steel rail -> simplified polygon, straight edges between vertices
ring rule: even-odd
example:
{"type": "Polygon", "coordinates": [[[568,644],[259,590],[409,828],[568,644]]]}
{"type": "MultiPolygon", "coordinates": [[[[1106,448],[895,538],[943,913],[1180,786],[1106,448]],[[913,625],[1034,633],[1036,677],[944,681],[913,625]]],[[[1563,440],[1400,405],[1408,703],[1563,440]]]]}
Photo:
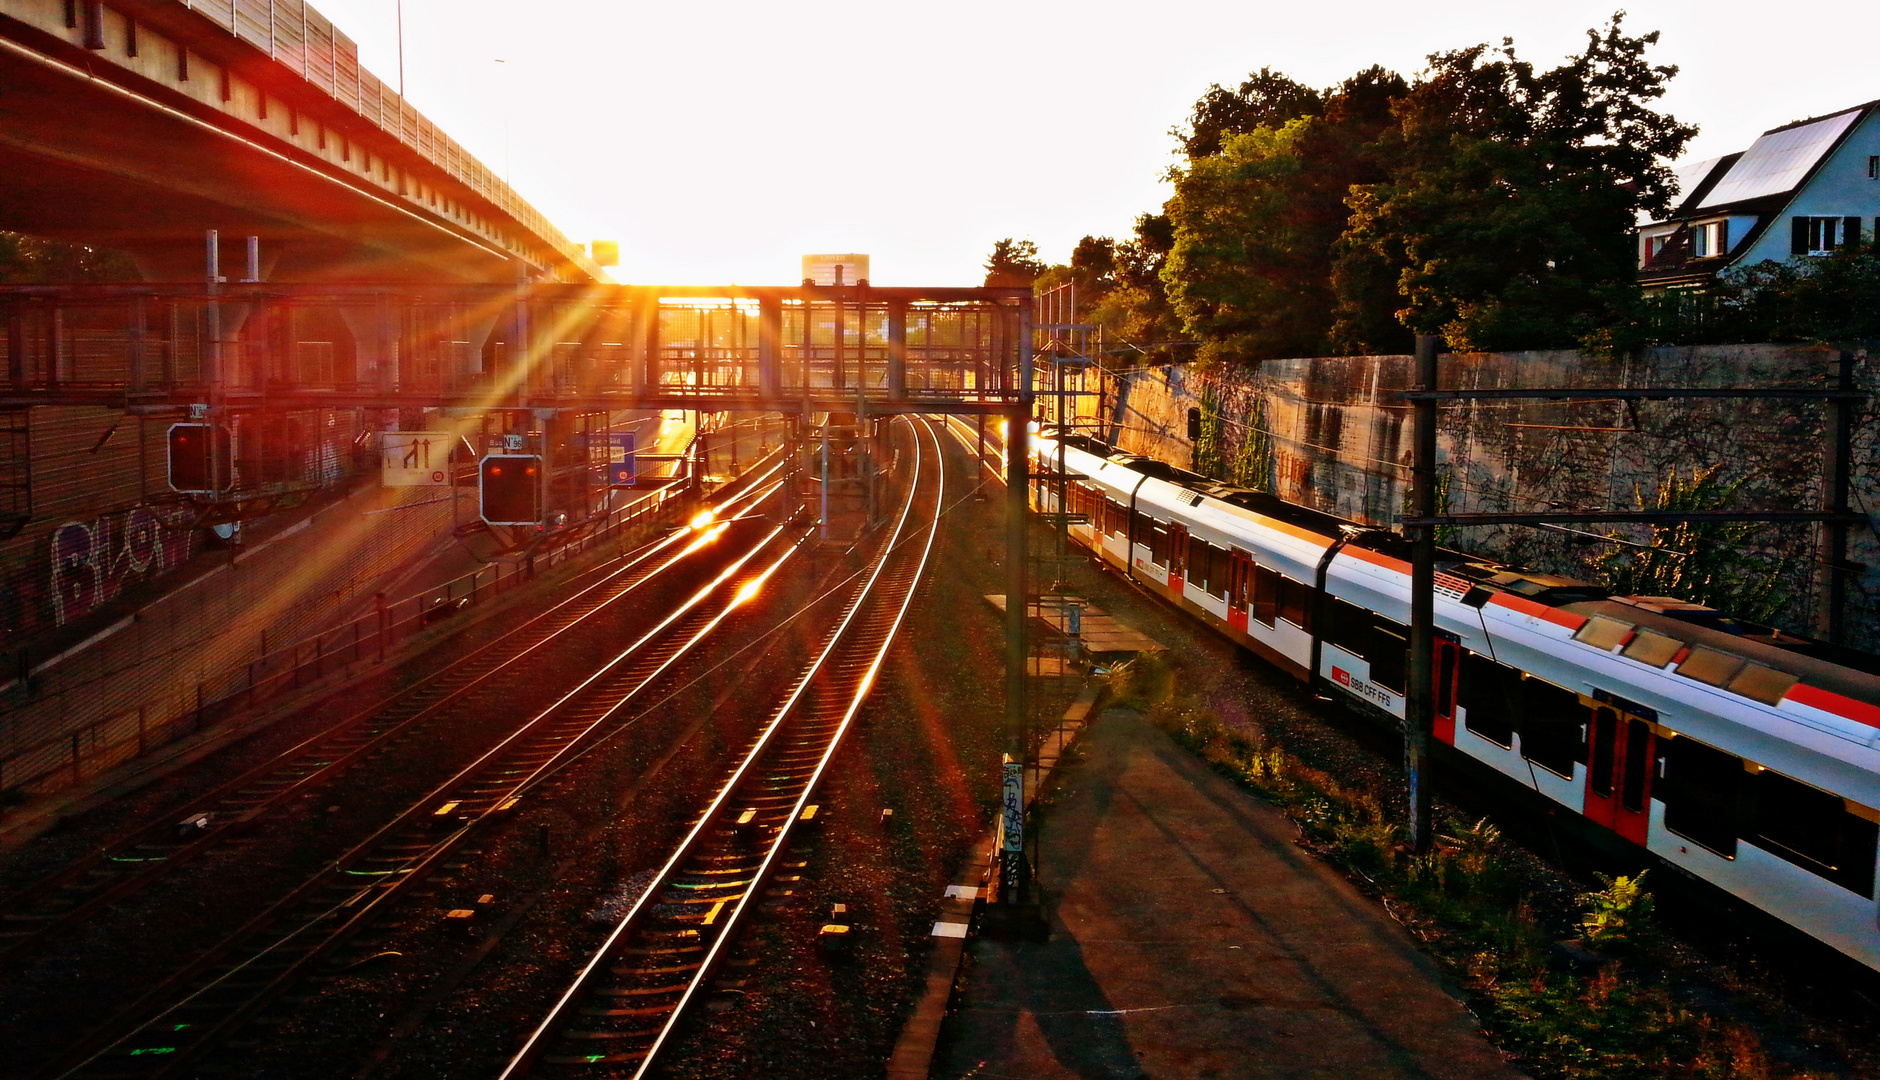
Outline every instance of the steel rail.
{"type": "Polygon", "coordinates": [[[915,475],[897,524],[821,650],[798,678],[769,723],[672,856],[504,1070],[503,1080],[522,1077],[543,1065],[636,1065],[634,1077],[644,1076],[713,972],[780,856],[876,678],[928,564],[945,499],[944,459],[931,426],[917,418],[915,475]],[[918,440],[922,430],[933,444],[937,479],[933,518],[924,528],[925,542],[917,558],[895,559],[919,494],[924,449],[918,440]],[[758,824],[755,803],[770,800],[765,828],[774,828],[762,856],[754,862],[738,851],[739,841],[722,842],[727,821],[733,830],[758,824]],[[601,981],[616,973],[651,980],[686,975],[683,984],[620,988],[616,996],[633,1003],[621,1009],[586,1008],[585,1001],[606,991],[601,981]],[[641,1044],[625,1050],[550,1056],[554,1041],[641,1044]],[[632,1023],[658,1018],[656,1028],[580,1030],[571,1027],[579,1014],[632,1023]],[[615,966],[619,958],[637,953],[629,941],[678,941],[678,947],[641,946],[637,954],[652,957],[651,967],[615,966]],[[818,760],[808,772],[778,760],[804,744],[818,760]],[[773,790],[795,789],[784,796],[750,796],[746,786],[753,780],[766,781],[773,790]],[[690,914],[662,917],[659,908],[689,906],[690,914]],[[859,648],[867,659],[862,665],[841,661],[859,648]],[[661,918],[682,927],[676,930],[652,925],[661,918]],[[838,717],[823,717],[832,703],[841,709],[838,717]],[[790,803],[779,819],[775,811],[779,801],[790,803]],[[898,590],[881,588],[886,577],[898,590]],[[722,868],[727,859],[744,865],[722,868]]]}
{"type": "MultiPolygon", "coordinates": [[[[592,616],[631,595],[681,563],[698,549],[689,545],[660,564],[651,560],[691,537],[687,530],[679,530],[625,557],[625,562],[585,588],[420,682],[350,716],[196,798],[139,825],[40,880],[0,900],[0,935],[0,958],[31,944],[148,884],[183,863],[232,837],[271,809],[334,778],[361,759],[415,734],[446,710],[537,653],[592,616]],[[205,820],[194,839],[179,839],[177,821],[205,820]],[[112,863],[137,866],[126,873],[111,873],[112,863]]],[[[781,488],[777,482],[745,488],[725,503],[742,507],[736,517],[751,515],[781,488]]]]}
{"type": "MultiPolygon", "coordinates": [[[[778,525],[732,564],[620,653],[441,785],[408,804],[407,809],[253,919],[193,963],[165,979],[100,1027],[107,1032],[144,1017],[57,1075],[75,1076],[107,1055],[150,1056],[149,1078],[174,1075],[285,992],[312,964],[332,954],[475,835],[510,812],[527,793],[617,724],[621,714],[750,597],[749,584],[767,579],[797,549],[801,536],[779,559],[732,590],[726,589],[749,563],[786,531],[778,525]],[[219,966],[223,971],[151,1015],[151,1004],[219,966]],[[215,1019],[178,1025],[171,1021],[184,1009],[219,1012],[215,1019]],[[730,591],[717,614],[686,620],[710,599],[730,591]],[[430,836],[429,826],[448,817],[455,826],[442,837],[430,836]],[[206,998],[232,987],[236,1000],[223,1004],[206,998]],[[373,879],[360,887],[346,882],[349,875],[373,879]],[[153,1046],[131,1046],[142,1036],[153,1046]],[[238,980],[261,976],[258,986],[238,980]],[[609,678],[625,666],[625,677],[609,678]]],[[[703,530],[694,544],[705,544],[732,524],[729,520],[703,530]]]]}

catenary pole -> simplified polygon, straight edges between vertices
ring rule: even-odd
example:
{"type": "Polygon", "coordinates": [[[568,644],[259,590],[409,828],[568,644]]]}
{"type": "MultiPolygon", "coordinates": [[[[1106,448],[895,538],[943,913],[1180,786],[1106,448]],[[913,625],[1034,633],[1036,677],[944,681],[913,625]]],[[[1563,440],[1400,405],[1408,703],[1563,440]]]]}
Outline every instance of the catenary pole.
{"type": "MultiPolygon", "coordinates": [[[[1404,727],[1405,763],[1409,805],[1408,822],[1410,848],[1419,854],[1428,851],[1431,844],[1432,817],[1429,796],[1428,764],[1435,697],[1433,611],[1435,552],[1435,526],[1424,524],[1405,527],[1412,546],[1411,616],[1404,727]]],[[[1417,518],[1429,518],[1435,514],[1436,412],[1434,399],[1420,398],[1413,401],[1412,505],[1417,518]]],[[[1437,389],[1437,337],[1419,334],[1415,344],[1415,388],[1426,392],[1437,389]]]]}

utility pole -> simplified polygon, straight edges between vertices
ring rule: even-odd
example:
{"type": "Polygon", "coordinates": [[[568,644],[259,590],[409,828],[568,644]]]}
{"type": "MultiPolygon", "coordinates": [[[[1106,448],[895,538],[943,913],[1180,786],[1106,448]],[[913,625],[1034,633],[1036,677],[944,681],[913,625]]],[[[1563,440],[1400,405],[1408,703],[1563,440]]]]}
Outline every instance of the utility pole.
{"type": "Polygon", "coordinates": [[[1830,400],[1827,417],[1823,476],[1825,510],[1839,518],[1818,525],[1820,557],[1816,632],[1833,644],[1845,644],[1848,583],[1848,540],[1849,532],[1853,422],[1855,406],[1854,353],[1843,348],[1836,359],[1834,389],[1844,395],[1830,400]]]}
{"type": "MultiPolygon", "coordinates": [[[[1405,532],[1412,545],[1411,616],[1404,726],[1405,766],[1407,775],[1409,844],[1415,853],[1426,853],[1431,845],[1432,817],[1430,804],[1428,766],[1435,699],[1433,601],[1434,596],[1435,526],[1428,524],[1406,525],[1405,532]]],[[[1435,515],[1436,402],[1432,397],[1413,398],[1412,508],[1414,517],[1425,520],[1435,515]]],[[[1428,395],[1437,389],[1437,337],[1419,334],[1415,344],[1415,389],[1428,395]]]]}
{"type": "MultiPolygon", "coordinates": [[[[1028,649],[1027,632],[1028,604],[1028,526],[1029,522],[1028,429],[1033,404],[1030,302],[1023,302],[1017,317],[1017,385],[1007,403],[1005,440],[1007,513],[1006,560],[1006,770],[1009,778],[1014,764],[1021,770],[1029,750],[1028,649]]],[[[1012,904],[1025,902],[1027,886],[1023,845],[1023,786],[1020,778],[1017,810],[1007,807],[1001,857],[1000,902],[1012,904]]]]}
{"type": "MultiPolygon", "coordinates": [[[[219,230],[206,230],[206,287],[208,298],[206,306],[206,334],[209,344],[207,421],[209,437],[208,478],[212,493],[219,494],[227,478],[220,475],[219,456],[215,451],[224,398],[225,358],[219,292],[224,279],[220,272],[219,230]]],[[[52,361],[56,371],[57,358],[56,352],[52,361]]]]}

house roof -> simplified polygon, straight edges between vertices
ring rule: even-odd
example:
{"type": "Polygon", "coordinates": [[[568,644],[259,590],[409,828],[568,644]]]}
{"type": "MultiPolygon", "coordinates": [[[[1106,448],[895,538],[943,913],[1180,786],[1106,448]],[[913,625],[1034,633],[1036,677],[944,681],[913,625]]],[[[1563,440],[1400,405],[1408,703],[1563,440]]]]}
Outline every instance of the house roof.
{"type": "Polygon", "coordinates": [[[1733,155],[1674,165],[1680,194],[1672,213],[1660,221],[1670,221],[1732,210],[1774,212],[1814,174],[1866,114],[1880,104],[1877,100],[1826,115],[1802,120],[1765,131],[1748,149],[1733,155]]]}
{"type": "MultiPolygon", "coordinates": [[[[1724,172],[1742,156],[1742,152],[1693,162],[1681,162],[1673,168],[1678,193],[1671,205],[1670,219],[1687,214],[1703,196],[1708,193],[1724,172]]],[[[1647,212],[1640,210],[1636,224],[1645,225],[1660,220],[1647,212]]]]}
{"type": "Polygon", "coordinates": [[[1865,105],[1825,118],[1773,130],[1758,138],[1714,185],[1694,209],[1709,210],[1773,196],[1784,195],[1799,188],[1866,111],[1865,105]]]}

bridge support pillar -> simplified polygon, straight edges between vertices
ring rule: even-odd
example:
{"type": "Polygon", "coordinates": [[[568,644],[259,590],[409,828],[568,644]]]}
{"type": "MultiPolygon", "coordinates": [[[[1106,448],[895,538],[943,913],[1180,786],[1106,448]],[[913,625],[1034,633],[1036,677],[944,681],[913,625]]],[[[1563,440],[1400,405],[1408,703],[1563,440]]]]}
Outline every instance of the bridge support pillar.
{"type": "Polygon", "coordinates": [[[907,372],[907,306],[905,301],[894,300],[888,303],[887,339],[887,388],[889,400],[897,402],[905,401],[907,394],[906,378],[907,372]]]}
{"type": "Polygon", "coordinates": [[[758,349],[758,368],[759,394],[767,400],[780,397],[782,384],[781,362],[782,358],[783,313],[781,297],[765,296],[759,302],[758,349]]]}
{"type": "Polygon", "coordinates": [[[637,399],[659,384],[659,323],[660,315],[657,296],[647,295],[635,305],[629,359],[632,391],[637,399]]]}

